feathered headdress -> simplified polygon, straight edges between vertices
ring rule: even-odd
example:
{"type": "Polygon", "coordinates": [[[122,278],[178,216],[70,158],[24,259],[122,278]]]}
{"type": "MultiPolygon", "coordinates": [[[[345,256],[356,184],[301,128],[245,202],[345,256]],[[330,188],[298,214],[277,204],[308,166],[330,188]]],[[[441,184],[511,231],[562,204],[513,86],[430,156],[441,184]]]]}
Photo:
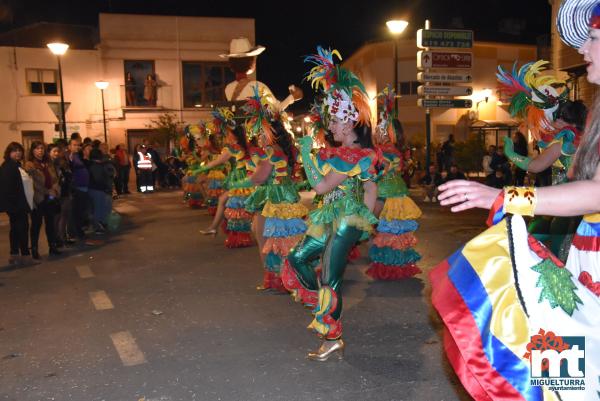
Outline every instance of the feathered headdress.
{"type": "Polygon", "coordinates": [[[317,90],[322,89],[326,95],[325,103],[328,114],[334,116],[343,121],[352,121],[357,125],[370,125],[371,121],[371,115],[368,103],[368,97],[364,86],[358,77],[349,70],[334,63],[334,55],[340,60],[343,58],[337,50],[325,49],[318,45],[316,54],[305,57],[304,61],[314,65],[308,73],[306,77],[306,81],[311,81],[311,85],[317,90]]]}
{"type": "Polygon", "coordinates": [[[221,107],[217,108],[211,112],[213,119],[209,126],[210,131],[218,135],[225,135],[229,131],[235,129],[235,125],[234,114],[229,108],[221,107]]]}
{"type": "Polygon", "coordinates": [[[271,104],[268,100],[264,92],[260,90],[258,85],[253,87],[253,96],[247,98],[245,103],[242,108],[248,118],[246,122],[246,131],[248,135],[252,136],[259,135],[262,131],[265,135],[267,140],[267,144],[271,145],[275,143],[274,131],[271,123],[276,117],[271,108],[271,104]]]}
{"type": "Polygon", "coordinates": [[[310,132],[318,146],[323,147],[327,146],[328,143],[326,139],[327,129],[327,121],[323,103],[318,103],[315,101],[311,106],[310,112],[308,116],[310,121],[308,125],[310,132]]]}
{"type": "Polygon", "coordinates": [[[383,135],[387,135],[389,138],[391,143],[395,144],[398,140],[400,133],[396,132],[393,122],[393,120],[398,118],[396,109],[395,108],[395,103],[396,93],[392,86],[388,84],[377,96],[377,100],[379,115],[378,128],[383,135]]]}
{"type": "Polygon", "coordinates": [[[205,121],[201,121],[196,124],[191,124],[187,125],[184,129],[185,134],[193,137],[197,139],[198,139],[207,135],[207,129],[205,121]]]}
{"type": "Polygon", "coordinates": [[[517,70],[517,65],[515,61],[511,73],[498,66],[497,76],[499,83],[499,89],[511,97],[509,109],[511,116],[526,119],[534,135],[539,137],[544,132],[553,130],[551,124],[555,119],[555,113],[558,109],[560,103],[568,100],[568,89],[565,82],[551,75],[539,75],[546,69],[547,61],[539,60],[539,61],[527,63],[517,70]],[[560,95],[557,88],[562,88],[560,95]]]}
{"type": "Polygon", "coordinates": [[[182,150],[191,151],[195,150],[197,144],[206,134],[206,125],[202,120],[197,124],[190,124],[186,125],[183,129],[183,135],[180,139],[180,146],[182,150]]]}

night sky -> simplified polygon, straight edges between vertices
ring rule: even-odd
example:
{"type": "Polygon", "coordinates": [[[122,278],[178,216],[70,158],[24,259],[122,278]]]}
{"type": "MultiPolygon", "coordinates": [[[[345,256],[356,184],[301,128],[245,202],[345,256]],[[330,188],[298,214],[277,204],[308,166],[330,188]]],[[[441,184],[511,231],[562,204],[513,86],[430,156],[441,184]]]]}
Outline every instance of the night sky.
{"type": "MultiPolygon", "coordinates": [[[[348,56],[365,43],[389,38],[384,22],[394,16],[408,20],[411,24],[403,36],[414,37],[417,29],[421,28],[426,18],[430,18],[433,28],[461,28],[474,30],[476,40],[500,41],[535,44],[540,35],[549,34],[551,9],[547,0],[405,0],[387,1],[367,0],[359,1],[351,0],[273,1],[249,0],[244,2],[220,0],[199,0],[195,1],[169,0],[158,1],[152,0],[82,0],[78,1],[54,0],[0,0],[0,30],[4,31],[39,21],[80,24],[96,26],[98,12],[234,17],[252,17],[256,19],[257,43],[266,46],[267,50],[258,58],[258,78],[268,84],[278,97],[283,98],[289,83],[300,83],[307,69],[301,59],[305,55],[313,52],[318,44],[339,49],[343,56],[348,56]]],[[[303,89],[309,91],[309,87],[304,82],[303,89]]]]}

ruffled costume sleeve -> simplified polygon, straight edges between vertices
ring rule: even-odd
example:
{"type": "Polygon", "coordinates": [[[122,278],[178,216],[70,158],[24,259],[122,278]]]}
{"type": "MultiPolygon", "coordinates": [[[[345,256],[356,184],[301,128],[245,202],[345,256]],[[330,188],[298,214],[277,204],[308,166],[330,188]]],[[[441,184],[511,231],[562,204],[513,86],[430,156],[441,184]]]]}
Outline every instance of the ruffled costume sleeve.
{"type": "Polygon", "coordinates": [[[375,165],[377,160],[375,151],[368,149],[355,149],[344,147],[338,147],[336,148],[325,148],[320,150],[316,157],[316,163],[320,173],[325,175],[332,171],[340,174],[344,174],[350,177],[357,177],[363,181],[373,179],[376,173],[375,165]]]}
{"type": "Polygon", "coordinates": [[[568,169],[570,166],[578,147],[581,136],[579,131],[576,127],[566,127],[550,138],[544,138],[545,140],[538,141],[539,148],[545,149],[556,143],[561,143],[561,157],[555,161],[554,166],[556,167],[568,169]]]}

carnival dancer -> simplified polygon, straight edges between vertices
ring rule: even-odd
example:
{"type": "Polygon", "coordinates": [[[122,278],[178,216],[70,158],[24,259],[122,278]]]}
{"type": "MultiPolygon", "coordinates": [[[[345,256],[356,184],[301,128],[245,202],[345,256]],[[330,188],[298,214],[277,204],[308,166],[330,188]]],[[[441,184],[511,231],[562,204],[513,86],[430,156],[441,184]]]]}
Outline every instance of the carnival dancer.
{"type": "Polygon", "coordinates": [[[228,191],[221,195],[213,221],[207,229],[199,231],[204,235],[217,235],[217,229],[223,218],[227,218],[227,237],[224,244],[230,248],[246,247],[251,245],[252,241],[250,236],[252,215],[246,211],[244,203],[246,199],[253,191],[252,184],[247,182],[247,165],[250,155],[244,127],[235,124],[231,110],[224,108],[219,108],[213,112],[213,131],[218,132],[225,136],[225,145],[220,156],[202,167],[202,171],[206,171],[227,163],[231,163],[231,169],[224,182],[224,188],[228,191]]]}
{"type": "Polygon", "coordinates": [[[414,233],[418,226],[416,221],[423,213],[408,195],[408,190],[402,176],[404,155],[402,150],[403,144],[403,131],[394,106],[395,100],[395,91],[389,84],[377,97],[380,108],[379,123],[375,132],[375,142],[380,153],[383,171],[377,182],[377,188],[378,198],[375,210],[379,212],[379,224],[369,252],[371,264],[366,273],[374,279],[383,280],[398,280],[411,277],[422,272],[415,263],[421,259],[421,255],[413,249],[417,242],[414,233]]]}
{"type": "Polygon", "coordinates": [[[285,287],[306,304],[314,306],[314,319],[309,325],[323,340],[320,347],[307,355],[310,360],[324,361],[336,354],[341,356],[345,347],[342,337],[341,315],[342,311],[342,295],[341,290],[344,272],[350,250],[357,241],[367,238],[376,219],[372,212],[376,198],[376,186],[372,179],[375,173],[376,154],[372,148],[371,135],[371,118],[367,95],[363,85],[355,74],[335,64],[333,57],[341,58],[337,50],[328,50],[318,47],[318,54],[307,57],[305,61],[315,64],[307,76],[315,88],[322,88],[326,94],[326,107],[329,120],[328,125],[340,147],[323,149],[315,156],[311,155],[312,139],[309,135],[300,139],[301,153],[307,177],[317,194],[324,194],[323,206],[309,214],[309,228],[305,237],[289,254],[282,275],[285,287]],[[321,259],[322,271],[319,279],[313,267],[321,259]]]}
{"type": "Polygon", "coordinates": [[[147,152],[147,148],[145,144],[141,144],[138,153],[137,167],[139,178],[140,192],[145,193],[150,193],[154,191],[154,184],[152,176],[152,172],[153,166],[152,159],[151,155],[147,152]]]}
{"type": "Polygon", "coordinates": [[[282,112],[290,105],[303,97],[302,89],[291,84],[288,89],[290,93],[283,101],[279,102],[267,85],[250,77],[256,71],[256,57],[267,49],[262,45],[252,46],[247,37],[241,37],[230,40],[230,52],[227,54],[221,54],[220,57],[228,60],[231,69],[235,75],[235,80],[227,85],[225,89],[225,94],[228,101],[234,103],[238,102],[240,106],[244,103],[246,99],[254,96],[254,88],[258,86],[259,91],[268,98],[269,102],[276,112],[282,112]]]}
{"type": "MultiPolygon", "coordinates": [[[[442,205],[452,205],[452,211],[457,212],[475,207],[492,208],[488,222],[492,226],[430,272],[432,286],[432,301],[445,325],[444,345],[449,359],[462,383],[475,400],[596,400],[600,391],[600,359],[598,355],[600,347],[600,214],[600,104],[597,97],[573,164],[575,181],[548,187],[508,187],[500,190],[472,181],[452,181],[441,186],[439,198],[442,205]],[[584,216],[575,236],[565,265],[528,233],[522,216],[535,215],[584,216]],[[577,353],[564,364],[576,385],[565,385],[555,378],[557,385],[547,386],[549,376],[560,377],[561,362],[548,357],[545,364],[535,356],[541,351],[558,352],[569,350],[577,353]],[[543,375],[547,380],[531,380],[543,375]]],[[[559,8],[557,20],[560,37],[569,45],[578,49],[588,63],[588,82],[600,84],[600,57],[600,2],[596,0],[565,0],[559,8]]]]}
{"type": "MultiPolygon", "coordinates": [[[[214,168],[210,170],[206,176],[205,184],[206,200],[207,209],[210,216],[215,216],[217,209],[219,198],[225,191],[224,187],[224,183],[226,176],[225,172],[223,171],[227,166],[222,164],[222,168],[214,168]]],[[[219,142],[220,142],[217,134],[209,133],[207,143],[203,150],[207,162],[214,161],[220,155],[222,147],[219,142]]]]}
{"type": "Polygon", "coordinates": [[[264,268],[263,283],[256,288],[262,290],[272,289],[285,291],[280,278],[281,267],[289,252],[303,236],[306,230],[306,225],[303,219],[309,211],[300,201],[300,197],[291,176],[296,164],[297,152],[294,146],[292,136],[285,128],[282,122],[284,116],[273,111],[269,102],[256,85],[254,94],[243,107],[249,118],[246,125],[247,132],[258,137],[259,148],[251,150],[251,163],[255,166],[249,180],[257,186],[245,202],[246,210],[254,214],[253,226],[264,268]]]}
{"type": "MultiPolygon", "coordinates": [[[[580,101],[572,101],[567,98],[569,92],[564,82],[550,75],[541,75],[548,62],[541,60],[534,63],[527,63],[517,70],[516,62],[511,73],[504,71],[499,65],[497,74],[501,90],[511,96],[509,111],[513,117],[523,118],[543,152],[535,159],[515,153],[513,140],[508,136],[504,138],[504,154],[520,169],[538,174],[552,166],[552,185],[567,182],[567,172],[571,164],[579,143],[587,112],[585,105],[580,101]]],[[[567,218],[538,216],[530,223],[529,230],[537,239],[550,245],[552,251],[562,260],[566,260],[571,239],[580,220],[580,217],[567,218]]]]}
{"type": "Polygon", "coordinates": [[[202,148],[203,136],[207,133],[203,122],[197,124],[190,124],[184,127],[184,136],[180,142],[181,147],[185,146],[188,156],[186,160],[187,167],[183,181],[184,200],[186,200],[189,207],[194,208],[201,207],[205,200],[205,194],[202,187],[202,174],[200,170],[202,162],[202,157],[201,152],[202,148]]]}

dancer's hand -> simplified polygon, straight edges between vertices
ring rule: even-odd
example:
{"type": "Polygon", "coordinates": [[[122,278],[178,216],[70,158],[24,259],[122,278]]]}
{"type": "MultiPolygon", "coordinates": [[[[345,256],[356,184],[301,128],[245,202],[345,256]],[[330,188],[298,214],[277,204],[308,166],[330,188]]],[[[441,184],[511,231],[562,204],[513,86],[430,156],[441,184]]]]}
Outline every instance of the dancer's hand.
{"type": "Polygon", "coordinates": [[[452,212],[457,212],[477,207],[489,210],[500,193],[502,189],[493,188],[477,182],[462,180],[452,180],[438,187],[440,192],[438,198],[440,205],[445,206],[454,205],[451,209],[452,212]]]}
{"type": "Polygon", "coordinates": [[[295,101],[297,101],[303,98],[303,92],[301,88],[294,85],[290,85],[288,88],[290,93],[293,97],[295,101]]]}

